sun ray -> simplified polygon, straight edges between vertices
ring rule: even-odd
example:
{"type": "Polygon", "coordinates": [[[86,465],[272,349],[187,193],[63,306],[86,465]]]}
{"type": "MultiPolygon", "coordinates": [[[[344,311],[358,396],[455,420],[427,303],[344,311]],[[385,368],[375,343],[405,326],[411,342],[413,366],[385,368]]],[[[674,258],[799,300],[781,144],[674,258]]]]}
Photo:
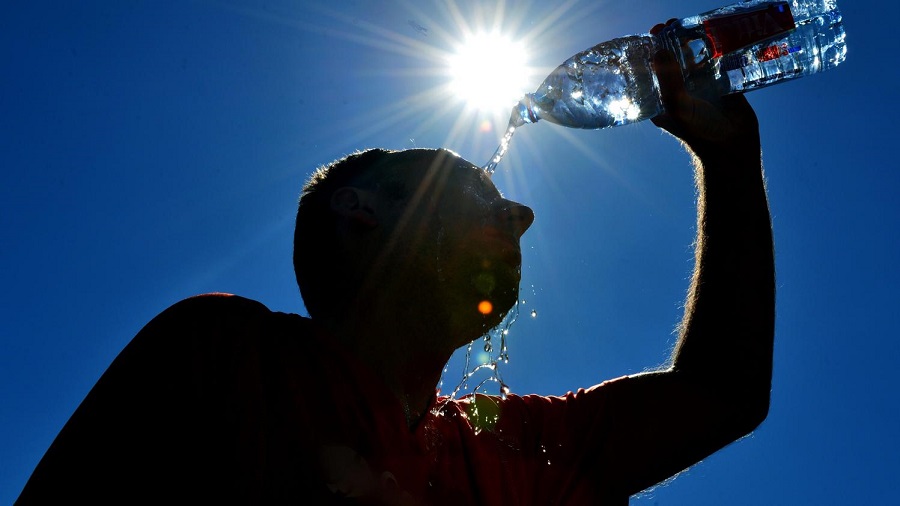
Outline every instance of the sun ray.
{"type": "Polygon", "coordinates": [[[451,0],[447,4],[447,8],[449,9],[453,22],[453,24],[458,30],[464,34],[470,34],[474,31],[463,15],[456,2],[451,0]]]}
{"type": "MultiPolygon", "coordinates": [[[[393,29],[328,6],[308,6],[304,9],[333,20],[335,24],[316,25],[303,21],[296,11],[292,17],[235,6],[229,8],[264,21],[288,26],[310,33],[325,34],[404,58],[410,63],[402,67],[372,68],[371,72],[405,81],[422,82],[424,87],[419,91],[364,104],[348,120],[311,134],[317,139],[339,139],[342,145],[359,146],[371,139],[404,124],[402,139],[419,138],[440,129],[444,131],[442,145],[459,152],[479,163],[487,160],[496,148],[508,120],[509,109],[516,98],[487,98],[480,106],[454,94],[452,70],[447,66],[457,48],[468,38],[486,34],[517,41],[531,51],[546,51],[550,41],[566,39],[561,34],[582,16],[567,16],[574,8],[595,10],[602,4],[581,5],[577,0],[569,0],[548,9],[539,18],[529,14],[530,9],[514,8],[505,0],[473,10],[464,8],[458,0],[449,0],[438,7],[438,14],[426,13],[421,6],[407,0],[400,0],[399,5],[422,31],[404,22],[401,28],[393,29]],[[443,16],[439,22],[435,15],[443,16]]],[[[584,155],[600,169],[615,175],[615,170],[592,148],[566,129],[547,129],[559,136],[577,152],[584,155]]],[[[508,164],[521,167],[527,157],[529,165],[543,165],[540,150],[513,139],[508,164]]],[[[546,71],[524,61],[519,63],[525,76],[520,93],[537,87],[538,80],[546,71]]],[[[494,84],[495,76],[487,74],[480,77],[489,86],[494,84]]],[[[517,175],[507,174],[505,183],[514,186],[517,175]]]]}
{"type": "MultiPolygon", "coordinates": [[[[527,33],[525,34],[525,38],[533,40],[544,38],[547,34],[557,32],[564,32],[569,29],[570,25],[575,23],[584,16],[571,16],[564,18],[563,16],[569,12],[575,5],[579,3],[579,0],[567,0],[555,8],[550,15],[542,17],[538,23],[527,33]]],[[[598,8],[601,3],[597,2],[590,7],[591,10],[598,8]]]]}

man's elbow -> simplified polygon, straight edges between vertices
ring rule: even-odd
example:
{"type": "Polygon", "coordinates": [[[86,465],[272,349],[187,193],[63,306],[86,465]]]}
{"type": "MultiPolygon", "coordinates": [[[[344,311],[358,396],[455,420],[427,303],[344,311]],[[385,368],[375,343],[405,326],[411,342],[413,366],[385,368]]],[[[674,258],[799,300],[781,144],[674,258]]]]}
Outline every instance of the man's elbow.
{"type": "Polygon", "coordinates": [[[735,429],[738,431],[737,438],[743,437],[751,433],[755,430],[764,422],[768,415],[770,406],[770,392],[767,390],[758,394],[747,397],[736,410],[736,420],[735,429]]]}
{"type": "Polygon", "coordinates": [[[710,392],[716,410],[723,415],[719,420],[721,431],[721,435],[727,443],[744,437],[756,430],[768,417],[770,405],[770,382],[766,381],[752,385],[745,383],[738,387],[733,385],[727,389],[722,389],[720,382],[714,392],[710,392]]]}

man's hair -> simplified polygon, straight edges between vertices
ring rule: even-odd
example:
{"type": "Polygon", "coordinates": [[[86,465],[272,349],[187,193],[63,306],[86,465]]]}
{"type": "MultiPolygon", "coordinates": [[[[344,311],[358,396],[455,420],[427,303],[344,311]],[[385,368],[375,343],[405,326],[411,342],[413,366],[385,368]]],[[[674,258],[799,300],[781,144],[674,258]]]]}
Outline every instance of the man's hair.
{"type": "Polygon", "coordinates": [[[320,167],[314,172],[304,186],[300,196],[295,228],[293,259],[295,274],[300,292],[309,315],[314,318],[323,316],[334,310],[335,306],[346,302],[347,293],[360,287],[351,285],[360,281],[348,278],[346,266],[342,265],[343,252],[339,250],[336,234],[337,216],[331,209],[331,199],[336,190],[346,186],[373,187],[376,181],[381,191],[388,191],[391,198],[404,199],[410,189],[402,188],[394,178],[395,172],[382,169],[400,166],[414,162],[421,163],[426,170],[447,163],[458,156],[448,150],[418,149],[395,151],[376,148],[357,152],[320,167]]]}

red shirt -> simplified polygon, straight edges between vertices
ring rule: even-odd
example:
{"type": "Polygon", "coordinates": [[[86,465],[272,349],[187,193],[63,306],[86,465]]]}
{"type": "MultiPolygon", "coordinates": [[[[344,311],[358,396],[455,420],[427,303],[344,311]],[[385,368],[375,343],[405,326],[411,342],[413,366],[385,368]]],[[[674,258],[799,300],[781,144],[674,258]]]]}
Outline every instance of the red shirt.
{"type": "Polygon", "coordinates": [[[217,294],[190,298],[171,307],[148,324],[111,365],[58,436],[32,476],[17,504],[87,501],[91,503],[223,503],[428,505],[575,504],[627,504],[627,496],[611,497],[603,484],[603,467],[616,464],[597,462],[605,436],[605,401],[626,379],[616,380],[560,397],[509,395],[506,399],[484,396],[454,400],[435,398],[430,412],[410,431],[402,405],[374,373],[306,317],[272,312],[257,301],[217,294]]]}

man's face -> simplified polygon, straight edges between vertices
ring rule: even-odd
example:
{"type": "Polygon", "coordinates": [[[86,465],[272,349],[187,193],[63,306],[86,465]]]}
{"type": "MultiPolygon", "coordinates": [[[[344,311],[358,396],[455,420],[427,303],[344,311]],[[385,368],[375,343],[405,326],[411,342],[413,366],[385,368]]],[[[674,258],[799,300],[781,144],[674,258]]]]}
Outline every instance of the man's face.
{"type": "MultiPolygon", "coordinates": [[[[438,166],[424,167],[411,165],[398,169],[399,182],[405,187],[406,197],[390,220],[397,258],[403,258],[405,267],[413,267],[418,282],[411,282],[427,289],[432,300],[446,310],[453,325],[463,333],[478,332],[465,337],[461,344],[497,325],[516,301],[520,277],[521,255],[519,239],[533,221],[533,213],[528,207],[503,198],[484,171],[460,158],[451,158],[438,166]]],[[[416,289],[410,286],[410,293],[416,293],[416,289]]]]}

